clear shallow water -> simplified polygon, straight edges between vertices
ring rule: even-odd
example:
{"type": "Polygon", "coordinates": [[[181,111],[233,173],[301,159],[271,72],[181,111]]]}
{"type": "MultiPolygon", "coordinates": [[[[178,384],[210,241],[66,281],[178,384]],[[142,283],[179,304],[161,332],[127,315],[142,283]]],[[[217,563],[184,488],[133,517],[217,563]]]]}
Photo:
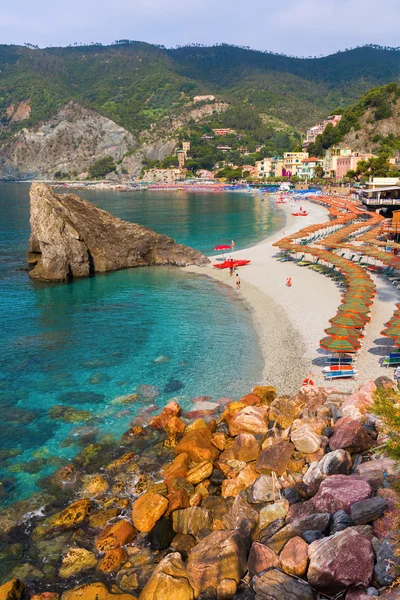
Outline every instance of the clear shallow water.
{"type": "MultiPolygon", "coordinates": [[[[91,427],[96,435],[110,434],[118,439],[137,412],[154,402],[160,406],[177,395],[185,408],[191,407],[191,398],[201,395],[239,397],[260,379],[262,361],[250,313],[236,292],[205,277],[198,277],[173,268],[131,269],[59,285],[47,285],[31,282],[24,268],[29,234],[29,214],[28,185],[2,184],[0,190],[0,302],[2,350],[0,368],[0,504],[27,496],[38,488],[36,482],[79,452],[79,436],[91,427]],[[140,396],[133,404],[126,405],[115,399],[134,392],[142,384],[156,386],[160,393],[154,400],[140,396]],[[169,358],[161,362],[153,362],[161,356],[169,358]]],[[[237,248],[248,246],[282,227],[282,216],[259,197],[237,194],[193,194],[84,192],[86,198],[119,217],[140,223],[208,253],[217,244],[235,240],[237,248]]]]}

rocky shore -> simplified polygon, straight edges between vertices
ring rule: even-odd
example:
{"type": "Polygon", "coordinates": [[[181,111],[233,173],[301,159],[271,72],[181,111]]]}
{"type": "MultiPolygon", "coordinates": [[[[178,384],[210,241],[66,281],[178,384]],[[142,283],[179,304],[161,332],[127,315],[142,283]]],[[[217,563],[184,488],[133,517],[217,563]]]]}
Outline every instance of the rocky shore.
{"type": "Polygon", "coordinates": [[[400,518],[399,497],[392,485],[400,480],[400,466],[381,452],[387,435],[384,425],[372,412],[376,389],[395,385],[386,378],[365,383],[355,394],[348,395],[320,387],[304,387],[294,396],[279,396],[272,386],[258,386],[238,401],[221,399],[217,409],[202,399],[197,399],[197,409],[185,414],[174,399],[157,416],[147,410],[136,416],[118,444],[90,444],[70,463],[42,482],[43,491],[0,511],[0,535],[7,568],[1,573],[0,600],[134,600],[193,600],[197,599],[242,600],[316,600],[328,599],[363,600],[376,595],[388,600],[400,598],[395,574],[400,564],[397,538],[400,518]]]}

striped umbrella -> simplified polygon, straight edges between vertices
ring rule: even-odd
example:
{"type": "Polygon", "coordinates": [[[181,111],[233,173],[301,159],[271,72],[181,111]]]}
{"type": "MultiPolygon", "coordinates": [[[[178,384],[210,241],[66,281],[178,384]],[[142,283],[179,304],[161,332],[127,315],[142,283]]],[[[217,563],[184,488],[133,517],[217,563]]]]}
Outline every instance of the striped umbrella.
{"type": "Polygon", "coordinates": [[[360,348],[360,344],[355,341],[354,342],[347,339],[337,338],[337,339],[330,336],[323,338],[320,342],[321,349],[322,348],[335,353],[354,353],[360,348]]]}

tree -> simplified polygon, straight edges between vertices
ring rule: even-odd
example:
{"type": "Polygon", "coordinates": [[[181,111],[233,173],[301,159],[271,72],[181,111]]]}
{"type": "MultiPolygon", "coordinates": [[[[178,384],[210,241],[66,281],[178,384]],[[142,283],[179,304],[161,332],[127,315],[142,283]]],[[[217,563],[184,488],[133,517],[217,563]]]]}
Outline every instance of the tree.
{"type": "Polygon", "coordinates": [[[114,160],[111,156],[106,156],[96,161],[91,165],[88,170],[88,175],[90,179],[93,179],[105,177],[108,173],[115,172],[117,166],[114,160]]]}
{"type": "Polygon", "coordinates": [[[322,166],[318,164],[315,168],[314,173],[314,177],[320,179],[322,179],[324,175],[324,170],[322,166]]]}

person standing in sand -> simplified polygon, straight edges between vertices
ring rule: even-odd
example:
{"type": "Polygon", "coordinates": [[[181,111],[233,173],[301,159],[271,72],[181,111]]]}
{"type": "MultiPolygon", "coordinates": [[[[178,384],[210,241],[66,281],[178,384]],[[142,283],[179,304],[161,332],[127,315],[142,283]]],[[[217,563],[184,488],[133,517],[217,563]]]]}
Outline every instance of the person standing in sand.
{"type": "Polygon", "coordinates": [[[236,275],[236,290],[239,291],[240,291],[241,282],[240,279],[238,272],[236,275]]]}
{"type": "Polygon", "coordinates": [[[232,239],[231,243],[231,247],[233,252],[235,245],[235,243],[232,239]]]}

